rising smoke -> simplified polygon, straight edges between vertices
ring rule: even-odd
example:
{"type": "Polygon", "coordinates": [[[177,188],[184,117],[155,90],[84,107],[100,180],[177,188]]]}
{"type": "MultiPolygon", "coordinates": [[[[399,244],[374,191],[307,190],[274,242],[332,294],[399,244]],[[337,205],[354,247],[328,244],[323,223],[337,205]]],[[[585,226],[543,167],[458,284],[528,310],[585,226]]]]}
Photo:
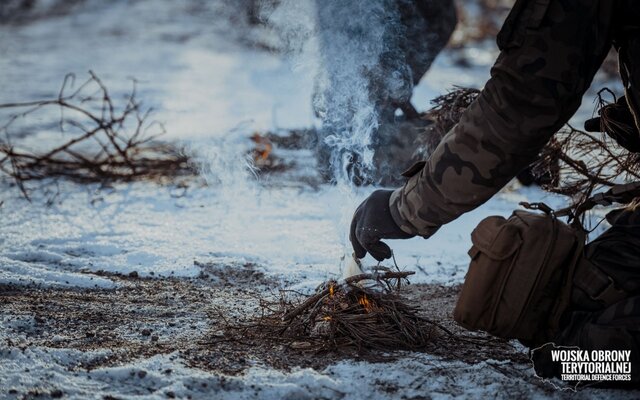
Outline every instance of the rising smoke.
{"type": "MultiPolygon", "coordinates": [[[[350,219],[358,200],[356,184],[371,181],[366,178],[374,171],[381,168],[379,154],[385,150],[380,127],[394,125],[397,109],[409,103],[413,88],[428,68],[440,49],[444,46],[455,24],[455,15],[452,0],[245,0],[258,10],[254,14],[274,33],[275,39],[269,38],[270,46],[285,54],[291,59],[298,73],[303,72],[314,82],[313,108],[321,124],[319,131],[319,167],[326,177],[334,181],[341,192],[340,203],[327,205],[342,212],[335,225],[342,239],[346,252],[350,253],[347,236],[350,219]]],[[[228,174],[230,164],[245,171],[234,174],[231,182],[236,192],[239,181],[248,177],[245,160],[230,157],[228,149],[218,151],[210,157],[209,175],[220,173],[228,174]]],[[[386,129],[387,134],[397,134],[391,129],[386,129]]],[[[228,176],[217,180],[229,181],[228,176]]]]}
{"type": "Polygon", "coordinates": [[[408,102],[411,95],[414,80],[401,43],[405,36],[405,27],[402,23],[399,8],[400,1],[392,0],[345,1],[337,0],[285,0],[270,8],[265,6],[267,20],[278,29],[284,47],[302,68],[307,68],[314,77],[313,107],[322,124],[320,137],[322,142],[320,151],[325,153],[320,162],[329,167],[329,175],[338,183],[352,184],[356,172],[360,175],[367,175],[374,167],[373,139],[381,120],[393,113],[393,104],[408,102]]]}
{"type": "Polygon", "coordinates": [[[351,254],[347,229],[358,198],[354,184],[363,181],[375,169],[374,158],[375,135],[382,121],[394,115],[395,104],[410,101],[414,80],[401,42],[405,39],[405,27],[402,23],[399,6],[405,0],[284,0],[263,9],[265,18],[279,33],[284,50],[294,59],[297,66],[306,70],[314,81],[313,109],[321,122],[318,165],[325,177],[334,181],[342,194],[340,204],[328,205],[343,212],[334,223],[346,254],[351,254]]]}

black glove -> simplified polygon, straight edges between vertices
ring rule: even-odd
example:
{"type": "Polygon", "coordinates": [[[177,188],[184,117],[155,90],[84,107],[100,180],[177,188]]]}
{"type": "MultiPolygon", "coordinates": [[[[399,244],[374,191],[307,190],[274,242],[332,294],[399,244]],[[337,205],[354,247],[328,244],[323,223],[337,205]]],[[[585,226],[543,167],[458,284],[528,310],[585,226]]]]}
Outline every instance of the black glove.
{"type": "Polygon", "coordinates": [[[621,146],[630,151],[635,152],[640,152],[640,135],[636,126],[633,115],[626,101],[625,96],[622,96],[614,103],[604,106],[599,112],[600,116],[586,121],[584,125],[586,131],[591,132],[604,132],[617,142],[621,146]]]}
{"type": "Polygon", "coordinates": [[[393,255],[388,245],[380,241],[382,239],[406,239],[416,236],[407,233],[401,230],[394,221],[391,215],[389,207],[389,201],[393,190],[377,190],[370,195],[356,210],[353,217],[350,229],[350,240],[357,258],[363,258],[368,251],[376,260],[381,261],[389,258],[393,255]]]}

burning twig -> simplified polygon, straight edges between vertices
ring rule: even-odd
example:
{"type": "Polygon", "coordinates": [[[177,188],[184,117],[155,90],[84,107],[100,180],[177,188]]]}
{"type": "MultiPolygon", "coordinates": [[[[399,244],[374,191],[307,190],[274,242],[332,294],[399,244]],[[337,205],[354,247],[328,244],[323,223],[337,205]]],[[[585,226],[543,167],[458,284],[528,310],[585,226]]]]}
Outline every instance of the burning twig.
{"type": "MultiPolygon", "coordinates": [[[[283,321],[288,321],[302,313],[312,305],[316,304],[320,300],[328,295],[334,296],[336,289],[337,282],[330,282],[330,284],[322,291],[310,297],[295,309],[283,316],[283,321]]],[[[375,280],[382,282],[391,279],[402,279],[414,274],[416,272],[411,271],[407,272],[387,272],[380,275],[368,273],[352,276],[344,279],[344,284],[348,285],[352,285],[363,280],[375,280]]]]}
{"type": "Polygon", "coordinates": [[[335,350],[342,348],[390,350],[411,349],[422,349],[431,344],[438,335],[436,329],[453,337],[451,332],[439,324],[419,315],[418,307],[410,304],[401,296],[399,289],[414,272],[390,271],[383,271],[352,276],[341,281],[330,281],[320,286],[313,295],[307,296],[282,290],[277,300],[267,301],[261,298],[259,315],[250,319],[244,323],[227,323],[228,336],[243,337],[251,336],[255,339],[287,344],[292,348],[316,351],[335,350]]]}
{"type": "Polygon", "coordinates": [[[276,155],[274,153],[274,144],[271,137],[268,135],[262,135],[256,132],[249,139],[254,143],[254,147],[249,152],[253,161],[253,165],[257,171],[264,173],[283,172],[293,167],[293,164],[286,162],[276,155]]]}
{"type": "Polygon", "coordinates": [[[149,121],[152,109],[143,109],[136,97],[136,82],[122,106],[116,105],[102,81],[90,70],[90,78],[73,92],[68,93],[76,78],[72,73],[65,77],[58,97],[54,99],[20,103],[0,104],[0,109],[18,109],[0,129],[0,133],[4,133],[4,140],[0,140],[0,170],[14,179],[24,194],[28,198],[25,182],[47,178],[65,177],[78,182],[107,182],[168,177],[193,173],[188,157],[178,148],[171,144],[156,141],[157,137],[165,132],[163,126],[156,121],[149,121]],[[70,128],[78,134],[64,143],[50,150],[38,152],[22,149],[11,143],[9,131],[15,121],[43,109],[57,106],[60,110],[59,130],[64,133],[70,128]]]}

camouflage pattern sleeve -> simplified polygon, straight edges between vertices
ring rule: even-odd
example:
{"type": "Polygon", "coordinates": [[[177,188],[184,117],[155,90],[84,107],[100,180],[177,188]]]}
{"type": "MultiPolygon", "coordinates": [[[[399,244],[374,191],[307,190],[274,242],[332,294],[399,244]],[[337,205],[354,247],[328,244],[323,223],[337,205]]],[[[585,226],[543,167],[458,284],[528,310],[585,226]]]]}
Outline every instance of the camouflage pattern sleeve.
{"type": "Polygon", "coordinates": [[[404,232],[429,237],[442,225],[483,204],[505,185],[519,172],[533,161],[550,138],[578,109],[582,97],[611,46],[612,27],[622,1],[600,0],[517,0],[498,37],[501,53],[491,71],[491,77],[479,96],[463,115],[460,121],[443,139],[420,170],[391,195],[390,206],[394,220],[404,232]]]}

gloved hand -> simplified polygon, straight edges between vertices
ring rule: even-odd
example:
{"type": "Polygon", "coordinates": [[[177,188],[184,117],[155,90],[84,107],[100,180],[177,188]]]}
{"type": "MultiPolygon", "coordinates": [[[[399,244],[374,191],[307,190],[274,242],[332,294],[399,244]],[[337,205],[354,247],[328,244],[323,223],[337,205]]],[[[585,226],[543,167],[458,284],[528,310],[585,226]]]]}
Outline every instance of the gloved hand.
{"type": "Polygon", "coordinates": [[[381,261],[389,258],[393,255],[388,245],[380,241],[382,239],[406,239],[416,236],[407,233],[401,230],[394,221],[391,215],[389,207],[389,201],[393,190],[377,190],[370,195],[356,210],[353,217],[350,229],[350,240],[357,258],[363,258],[368,251],[376,260],[381,261]]]}
{"type": "Polygon", "coordinates": [[[625,96],[622,96],[614,103],[604,106],[599,112],[600,116],[586,121],[584,125],[586,131],[591,132],[605,132],[621,146],[630,151],[635,152],[640,152],[640,134],[637,129],[633,115],[626,101],[625,96]]]}

